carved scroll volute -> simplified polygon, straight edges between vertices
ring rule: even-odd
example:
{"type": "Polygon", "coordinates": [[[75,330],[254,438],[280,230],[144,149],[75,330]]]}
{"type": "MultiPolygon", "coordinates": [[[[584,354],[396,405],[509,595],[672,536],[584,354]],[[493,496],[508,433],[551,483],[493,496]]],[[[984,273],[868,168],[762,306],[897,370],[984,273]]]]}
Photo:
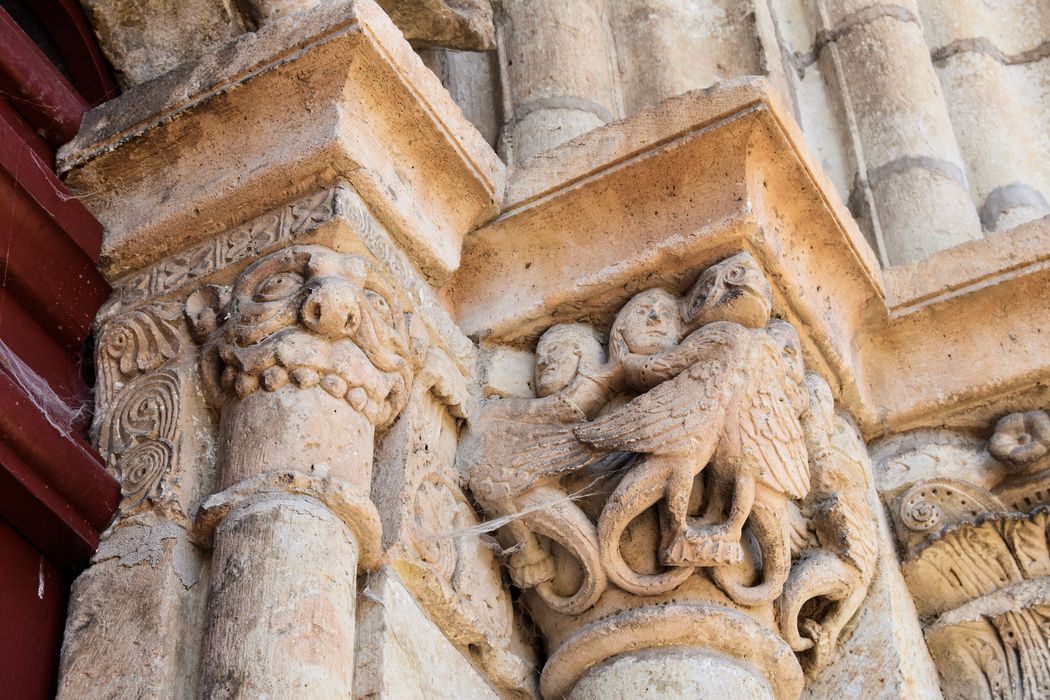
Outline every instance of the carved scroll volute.
{"type": "Polygon", "coordinates": [[[99,385],[95,427],[99,448],[110,470],[120,481],[122,491],[121,514],[129,514],[147,502],[168,495],[167,482],[178,461],[180,445],[184,378],[175,366],[186,345],[179,304],[158,302],[114,317],[100,327],[96,349],[96,364],[99,370],[99,385]]]}

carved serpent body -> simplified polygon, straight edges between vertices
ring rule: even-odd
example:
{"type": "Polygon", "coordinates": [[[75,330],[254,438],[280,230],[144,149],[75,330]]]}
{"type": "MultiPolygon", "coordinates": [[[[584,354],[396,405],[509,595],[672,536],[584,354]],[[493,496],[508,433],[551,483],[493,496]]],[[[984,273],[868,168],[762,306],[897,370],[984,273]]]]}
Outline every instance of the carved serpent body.
{"type": "Polygon", "coordinates": [[[600,560],[595,527],[559,484],[561,477],[599,461],[603,454],[583,449],[572,433],[572,425],[586,419],[579,410],[555,396],[538,399],[504,399],[492,402],[483,407],[479,417],[466,433],[459,454],[469,465],[469,488],[489,517],[506,521],[503,526],[520,549],[512,555],[509,563],[512,577],[520,588],[534,588],[552,609],[567,614],[577,614],[592,606],[606,588],[607,580],[600,560]],[[558,543],[578,561],[583,570],[583,580],[576,592],[568,596],[557,594],[553,582],[555,566],[535,535],[541,535],[558,543]]]}

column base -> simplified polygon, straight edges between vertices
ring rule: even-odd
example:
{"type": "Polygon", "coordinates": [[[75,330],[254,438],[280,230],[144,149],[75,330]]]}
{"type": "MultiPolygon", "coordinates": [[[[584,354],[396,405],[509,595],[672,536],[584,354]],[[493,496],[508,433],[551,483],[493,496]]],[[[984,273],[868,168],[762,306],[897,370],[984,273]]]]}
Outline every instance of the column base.
{"type": "Polygon", "coordinates": [[[631,692],[614,696],[658,698],[701,697],[744,697],[796,700],[803,689],[803,673],[795,654],[773,629],[744,614],[718,604],[684,603],[635,608],[597,621],[577,631],[553,651],[541,675],[541,693],[546,699],[612,697],[610,689],[631,687],[631,692]],[[755,688],[755,695],[740,695],[741,688],[755,688]]]}
{"type": "Polygon", "coordinates": [[[586,672],[567,697],[571,700],[604,700],[615,697],[628,697],[643,700],[667,700],[683,698],[703,698],[707,700],[776,700],[768,679],[723,654],[709,652],[703,649],[686,647],[646,650],[617,656],[586,672]]]}

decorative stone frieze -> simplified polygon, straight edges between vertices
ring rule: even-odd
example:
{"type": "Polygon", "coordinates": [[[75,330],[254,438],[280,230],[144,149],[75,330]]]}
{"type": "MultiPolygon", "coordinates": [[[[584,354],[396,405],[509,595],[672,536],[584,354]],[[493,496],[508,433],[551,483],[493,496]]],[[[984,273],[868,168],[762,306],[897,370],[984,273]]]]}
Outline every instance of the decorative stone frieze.
{"type": "MultiPolygon", "coordinates": [[[[926,639],[940,675],[945,698],[1037,698],[1050,693],[1050,635],[1046,632],[1050,611],[1050,541],[1047,536],[1050,513],[1050,419],[1044,411],[1036,410],[1001,417],[986,445],[957,437],[955,442],[972,456],[944,464],[935,472],[883,491],[903,552],[902,568],[924,626],[926,639]],[[986,469],[960,469],[969,461],[986,469]]],[[[923,447],[912,447],[889,457],[891,464],[921,466],[925,459],[923,447]]]]}
{"type": "Polygon", "coordinates": [[[639,292],[616,314],[606,342],[586,323],[556,323],[541,336],[536,349],[535,398],[502,398],[486,403],[464,437],[458,459],[476,499],[500,530],[510,574],[547,642],[549,657],[540,680],[544,697],[597,697],[614,687],[629,657],[636,677],[686,655],[694,669],[718,667],[717,673],[688,673],[670,682],[675,696],[710,693],[731,677],[756,690],[754,697],[797,698],[803,689],[803,664],[815,675],[834,659],[842,631],[865,599],[877,557],[877,520],[868,500],[869,468],[864,445],[836,413],[830,388],[818,374],[805,371],[798,335],[791,324],[771,317],[773,301],[768,282],[751,254],[740,252],[705,270],[681,298],[659,287],[639,292]]]}

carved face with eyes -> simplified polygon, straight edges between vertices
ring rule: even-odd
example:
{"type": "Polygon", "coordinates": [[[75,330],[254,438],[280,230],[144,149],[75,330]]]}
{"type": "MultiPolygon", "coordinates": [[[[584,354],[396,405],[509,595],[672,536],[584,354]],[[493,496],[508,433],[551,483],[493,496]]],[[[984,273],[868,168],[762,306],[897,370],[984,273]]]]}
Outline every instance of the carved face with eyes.
{"type": "Polygon", "coordinates": [[[778,348],[782,359],[785,375],[789,380],[790,385],[798,391],[792,391],[791,396],[799,411],[803,410],[808,399],[803,390],[805,383],[805,368],[800,338],[797,331],[791,323],[780,319],[774,319],[766,326],[766,330],[778,348]]]}
{"type": "Polygon", "coordinates": [[[379,415],[385,413],[384,406],[402,400],[421,352],[413,350],[405,314],[401,311],[396,295],[367,260],[360,256],[340,253],[318,246],[294,246],[261,258],[242,273],[228,294],[211,290],[200,290],[187,301],[187,313],[199,336],[207,336],[222,362],[220,385],[242,398],[260,388],[273,392],[290,383],[301,388],[318,385],[333,396],[346,398],[356,408],[379,415]]]}
{"type": "Polygon", "coordinates": [[[678,301],[675,297],[665,290],[657,288],[645,291],[635,295],[621,310],[614,321],[613,335],[619,335],[629,352],[641,355],[651,355],[667,349],[677,344],[681,340],[682,332],[678,301]]]}
{"type": "Polygon", "coordinates": [[[711,322],[720,321],[734,322],[749,328],[762,328],[770,318],[772,303],[772,295],[768,281],[751,254],[742,252],[706,269],[686,295],[683,304],[683,316],[692,329],[711,322]]]}
{"type": "Polygon", "coordinates": [[[573,381],[579,372],[592,371],[604,362],[604,352],[598,338],[592,329],[586,325],[573,323],[564,323],[553,326],[542,335],[537,345],[536,351],[535,384],[537,397],[546,397],[564,389],[573,381]]]}

